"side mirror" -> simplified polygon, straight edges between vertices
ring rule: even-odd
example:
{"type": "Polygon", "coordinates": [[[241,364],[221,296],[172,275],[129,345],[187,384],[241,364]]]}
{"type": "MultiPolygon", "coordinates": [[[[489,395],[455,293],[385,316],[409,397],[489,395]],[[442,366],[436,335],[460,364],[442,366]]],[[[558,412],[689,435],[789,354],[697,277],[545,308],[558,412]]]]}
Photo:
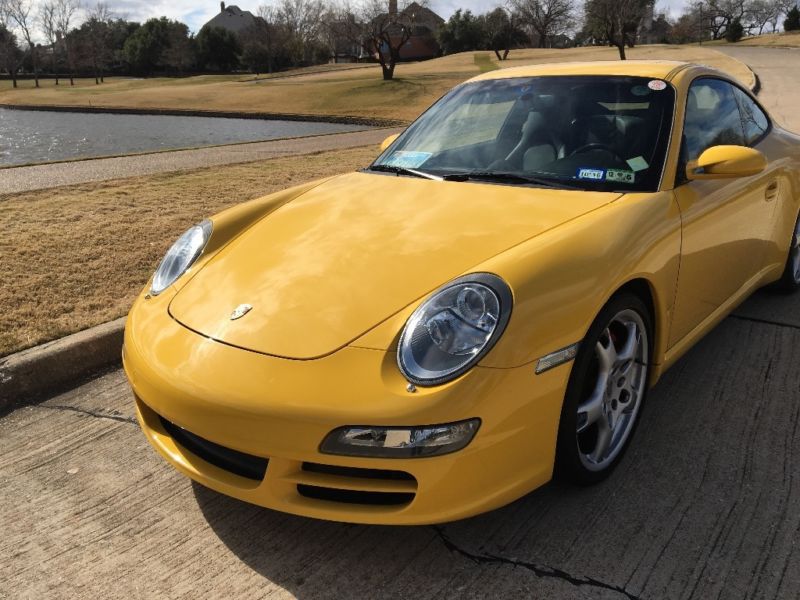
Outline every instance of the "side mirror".
{"type": "Polygon", "coordinates": [[[384,151],[399,137],[400,133],[391,135],[384,140],[381,144],[380,149],[382,153],[384,151]]]}
{"type": "Polygon", "coordinates": [[[721,145],[711,147],[704,151],[696,161],[690,161],[686,168],[686,175],[688,180],[700,180],[734,178],[756,175],[764,170],[767,165],[766,157],[759,151],[748,147],[733,145],[721,145]]]}

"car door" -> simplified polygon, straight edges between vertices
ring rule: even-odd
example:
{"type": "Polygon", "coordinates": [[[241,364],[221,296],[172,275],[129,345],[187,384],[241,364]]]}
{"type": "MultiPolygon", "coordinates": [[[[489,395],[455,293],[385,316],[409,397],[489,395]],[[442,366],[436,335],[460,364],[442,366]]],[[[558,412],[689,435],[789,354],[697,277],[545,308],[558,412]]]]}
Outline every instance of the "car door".
{"type": "Polygon", "coordinates": [[[771,230],[776,191],[772,167],[755,176],[730,179],[687,181],[684,173],[686,161],[697,159],[706,148],[718,145],[757,145],[764,135],[768,126],[757,134],[753,119],[744,126],[738,94],[747,95],[726,80],[704,77],[692,82],[688,94],[678,177],[675,194],[682,216],[682,238],[681,261],[673,319],[670,334],[670,347],[678,342],[751,281],[762,267],[771,230]]]}

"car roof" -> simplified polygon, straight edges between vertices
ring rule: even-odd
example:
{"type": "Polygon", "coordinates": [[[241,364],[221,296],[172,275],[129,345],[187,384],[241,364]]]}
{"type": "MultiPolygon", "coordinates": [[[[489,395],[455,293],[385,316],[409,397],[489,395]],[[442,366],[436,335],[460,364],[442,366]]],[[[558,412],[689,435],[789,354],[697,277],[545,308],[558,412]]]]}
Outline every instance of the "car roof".
{"type": "Polygon", "coordinates": [[[469,81],[476,81],[522,77],[586,75],[633,76],[667,79],[679,71],[696,65],[689,63],[677,61],[640,60],[616,61],[568,62],[538,64],[494,70],[478,76],[469,81]]]}

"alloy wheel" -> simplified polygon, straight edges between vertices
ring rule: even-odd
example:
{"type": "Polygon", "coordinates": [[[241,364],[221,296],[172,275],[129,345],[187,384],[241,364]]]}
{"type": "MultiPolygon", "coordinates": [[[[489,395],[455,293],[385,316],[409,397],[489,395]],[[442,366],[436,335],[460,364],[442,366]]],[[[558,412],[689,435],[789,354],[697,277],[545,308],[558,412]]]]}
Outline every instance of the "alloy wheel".
{"type": "Polygon", "coordinates": [[[633,429],[643,399],[647,384],[649,343],[647,330],[640,315],[635,310],[627,309],[616,314],[603,331],[595,347],[590,379],[584,389],[588,392],[578,407],[576,435],[580,460],[584,467],[591,471],[601,471],[612,463],[623,448],[633,429]]]}

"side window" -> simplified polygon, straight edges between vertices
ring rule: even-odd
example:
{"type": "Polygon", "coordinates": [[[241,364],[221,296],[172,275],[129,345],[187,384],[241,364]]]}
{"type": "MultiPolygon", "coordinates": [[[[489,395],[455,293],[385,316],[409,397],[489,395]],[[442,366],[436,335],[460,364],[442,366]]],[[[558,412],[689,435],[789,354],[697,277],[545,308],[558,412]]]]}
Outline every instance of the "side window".
{"type": "Polygon", "coordinates": [[[746,144],[751,145],[755,144],[765,134],[769,127],[769,122],[767,117],[755,102],[745,92],[738,88],[734,88],[734,92],[740,108],[746,144]]]}
{"type": "Polygon", "coordinates": [[[738,104],[734,94],[734,86],[722,80],[716,79],[699,79],[693,82],[689,90],[684,127],[684,160],[696,160],[704,150],[717,145],[745,145],[745,138],[738,104]]]}

